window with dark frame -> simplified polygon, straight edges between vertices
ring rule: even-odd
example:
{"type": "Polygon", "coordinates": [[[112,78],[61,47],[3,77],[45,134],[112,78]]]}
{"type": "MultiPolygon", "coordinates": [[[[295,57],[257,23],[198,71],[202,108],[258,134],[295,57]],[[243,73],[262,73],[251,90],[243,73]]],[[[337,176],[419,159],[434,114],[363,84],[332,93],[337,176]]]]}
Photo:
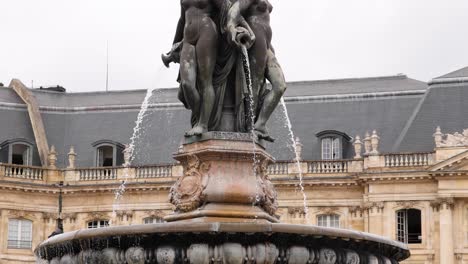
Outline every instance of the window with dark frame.
{"type": "Polygon", "coordinates": [[[422,243],[422,230],[421,215],[421,211],[417,209],[403,209],[396,212],[397,240],[404,243],[409,244],[418,244],[422,243]]]}
{"type": "Polygon", "coordinates": [[[124,147],[122,144],[115,142],[106,140],[102,140],[92,145],[95,147],[95,167],[112,167],[121,166],[124,162],[124,153],[123,155],[124,147]]]}

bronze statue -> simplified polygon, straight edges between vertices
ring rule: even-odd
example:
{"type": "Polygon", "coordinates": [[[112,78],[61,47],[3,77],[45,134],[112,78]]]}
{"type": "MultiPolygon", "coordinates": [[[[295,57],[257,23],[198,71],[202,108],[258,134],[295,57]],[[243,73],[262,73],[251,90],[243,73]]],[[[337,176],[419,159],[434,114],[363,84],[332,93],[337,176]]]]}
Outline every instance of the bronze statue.
{"type": "Polygon", "coordinates": [[[222,125],[222,120],[228,109],[226,101],[233,103],[232,111],[235,116],[234,132],[247,132],[253,129],[258,138],[273,141],[266,129],[266,123],[277,105],[286,88],[285,80],[280,66],[276,59],[271,43],[272,31],[270,25],[270,15],[272,7],[268,0],[181,0],[181,14],[171,52],[162,56],[164,63],[167,67],[171,61],[180,63],[179,83],[180,82],[179,98],[187,108],[192,110],[192,129],[186,132],[186,136],[198,136],[207,131],[226,130],[222,125]],[[248,105],[249,92],[246,86],[245,74],[242,66],[240,50],[241,45],[248,48],[251,68],[254,114],[256,116],[254,128],[249,125],[248,105]],[[272,85],[271,89],[266,89],[266,78],[272,85]]]}

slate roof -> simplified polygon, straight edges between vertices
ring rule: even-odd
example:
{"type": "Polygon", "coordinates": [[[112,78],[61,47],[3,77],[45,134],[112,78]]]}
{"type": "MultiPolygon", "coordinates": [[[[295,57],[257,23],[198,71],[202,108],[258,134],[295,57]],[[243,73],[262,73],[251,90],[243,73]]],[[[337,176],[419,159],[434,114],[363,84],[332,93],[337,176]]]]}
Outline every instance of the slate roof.
{"type": "Polygon", "coordinates": [[[436,78],[436,79],[449,78],[453,78],[468,77],[468,67],[464,67],[466,68],[459,69],[457,70],[444,75],[436,78]]]}
{"type": "MultiPolygon", "coordinates": [[[[295,134],[299,136],[303,145],[303,158],[309,160],[320,159],[320,143],[315,134],[325,130],[335,130],[343,132],[352,137],[359,134],[362,138],[365,132],[376,129],[381,137],[381,152],[404,151],[430,151],[434,148],[432,136],[435,130],[435,126],[440,125],[445,132],[458,131],[468,127],[466,116],[468,97],[468,86],[460,84],[443,84],[431,85],[429,91],[426,83],[409,78],[404,75],[395,76],[299,82],[288,83],[288,89],[285,96],[288,110],[295,134]]],[[[141,103],[147,90],[75,93],[63,93],[39,90],[32,90],[40,106],[49,143],[56,146],[58,153],[58,166],[65,166],[67,152],[72,144],[77,154],[77,165],[83,167],[93,167],[95,154],[92,144],[97,141],[105,139],[115,141],[124,144],[129,142],[141,103]],[[123,105],[132,106],[125,108],[117,108],[123,105]]],[[[173,162],[172,153],[176,151],[183,138],[184,131],[188,129],[190,113],[176,100],[177,88],[154,90],[151,103],[170,103],[174,106],[170,108],[150,108],[144,119],[144,126],[139,132],[136,144],[136,162],[140,164],[152,164],[173,162]]],[[[10,88],[0,88],[0,121],[8,120],[9,126],[0,127],[0,143],[11,138],[24,137],[34,141],[25,107],[11,107],[3,103],[23,104],[20,98],[10,88]]],[[[269,123],[270,134],[278,140],[275,144],[268,144],[267,148],[278,160],[293,159],[288,132],[285,126],[285,117],[281,107],[278,107],[269,123]]],[[[352,157],[351,151],[344,157],[352,157]]]]}

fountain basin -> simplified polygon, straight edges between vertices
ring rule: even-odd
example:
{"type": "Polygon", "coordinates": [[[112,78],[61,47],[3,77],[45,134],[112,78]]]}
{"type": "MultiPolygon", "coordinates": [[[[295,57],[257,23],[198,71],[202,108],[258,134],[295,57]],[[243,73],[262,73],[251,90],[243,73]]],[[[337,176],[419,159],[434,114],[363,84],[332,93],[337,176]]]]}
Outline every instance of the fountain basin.
{"type": "Polygon", "coordinates": [[[80,230],[52,237],[38,246],[35,251],[39,263],[61,264],[76,263],[98,264],[125,263],[133,264],[156,263],[191,263],[195,264],[222,263],[272,263],[281,263],[356,264],[360,263],[379,264],[396,263],[409,257],[410,253],[406,245],[378,236],[350,230],[319,227],[315,226],[272,223],[229,223],[213,222],[209,223],[175,222],[173,223],[139,225],[80,230]]]}

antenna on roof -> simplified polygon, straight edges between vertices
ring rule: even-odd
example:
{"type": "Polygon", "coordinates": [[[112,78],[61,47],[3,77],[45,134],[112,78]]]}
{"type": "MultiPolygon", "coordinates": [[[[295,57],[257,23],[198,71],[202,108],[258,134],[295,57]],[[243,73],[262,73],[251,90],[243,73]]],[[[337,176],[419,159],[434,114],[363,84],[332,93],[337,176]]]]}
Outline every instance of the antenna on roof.
{"type": "Polygon", "coordinates": [[[108,42],[107,40],[106,47],[106,92],[108,91],[108,87],[109,81],[108,83],[109,73],[109,47],[108,42]]]}

